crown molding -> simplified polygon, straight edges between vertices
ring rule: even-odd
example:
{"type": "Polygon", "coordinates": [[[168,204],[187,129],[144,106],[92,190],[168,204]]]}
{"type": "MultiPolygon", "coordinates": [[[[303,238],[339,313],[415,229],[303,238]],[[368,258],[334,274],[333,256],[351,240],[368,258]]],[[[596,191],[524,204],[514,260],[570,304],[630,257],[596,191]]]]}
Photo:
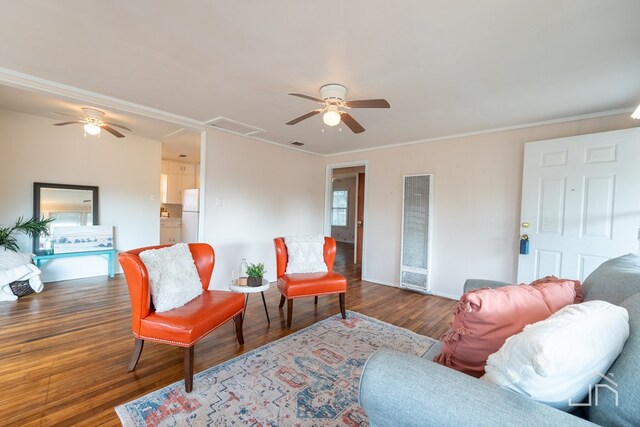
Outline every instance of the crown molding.
{"type": "Polygon", "coordinates": [[[325,154],[324,157],[332,157],[349,154],[360,153],[397,147],[427,143],[461,138],[508,131],[540,126],[556,124],[602,117],[628,113],[632,112],[633,108],[618,109],[563,118],[503,127],[450,135],[405,142],[374,147],[329,154],[325,154]]]}
{"type": "Polygon", "coordinates": [[[93,92],[26,74],[0,67],[0,84],[16,88],[74,101],[80,101],[145,117],[164,121],[198,131],[203,131],[205,127],[202,122],[189,118],[131,102],[93,92]]]}

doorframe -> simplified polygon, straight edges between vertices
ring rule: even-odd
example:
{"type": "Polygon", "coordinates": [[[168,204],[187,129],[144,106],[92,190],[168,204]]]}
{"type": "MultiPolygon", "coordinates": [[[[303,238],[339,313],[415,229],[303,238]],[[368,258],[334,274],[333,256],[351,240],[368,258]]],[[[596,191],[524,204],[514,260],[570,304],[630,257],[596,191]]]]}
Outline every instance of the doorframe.
{"type": "Polygon", "coordinates": [[[199,205],[198,232],[198,242],[205,242],[205,238],[206,196],[206,166],[207,144],[207,133],[205,129],[200,132],[200,158],[199,197],[200,198],[199,205]]]}
{"type": "MultiPolygon", "coordinates": [[[[324,234],[331,237],[331,200],[333,184],[332,179],[334,169],[338,169],[352,167],[364,167],[365,179],[365,187],[364,191],[365,197],[364,204],[363,225],[362,254],[361,277],[365,278],[366,272],[367,233],[368,225],[368,199],[367,195],[369,192],[368,187],[369,179],[367,179],[368,171],[368,160],[355,161],[340,163],[326,164],[325,190],[324,225],[324,234]]],[[[357,236],[353,239],[357,242],[357,236]]],[[[357,211],[356,213],[356,222],[357,220],[357,211]]]]}

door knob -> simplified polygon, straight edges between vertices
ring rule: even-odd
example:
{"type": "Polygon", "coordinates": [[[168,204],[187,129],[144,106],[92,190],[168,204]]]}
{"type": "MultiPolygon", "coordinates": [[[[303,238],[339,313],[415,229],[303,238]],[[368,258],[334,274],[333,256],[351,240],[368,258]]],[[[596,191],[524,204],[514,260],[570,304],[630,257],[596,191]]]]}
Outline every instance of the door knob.
{"type": "Polygon", "coordinates": [[[357,221],[357,226],[360,227],[362,227],[363,222],[360,220],[357,221]]]}

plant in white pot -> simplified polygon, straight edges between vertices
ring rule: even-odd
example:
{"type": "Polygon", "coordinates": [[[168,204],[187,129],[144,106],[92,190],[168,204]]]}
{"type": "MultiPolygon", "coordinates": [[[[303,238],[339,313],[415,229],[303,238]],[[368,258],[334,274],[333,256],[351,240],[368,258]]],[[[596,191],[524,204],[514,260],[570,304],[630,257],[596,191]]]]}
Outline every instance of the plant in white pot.
{"type": "Polygon", "coordinates": [[[264,264],[262,263],[254,264],[250,263],[247,268],[247,285],[251,287],[257,287],[262,285],[262,280],[265,273],[266,273],[264,264]]]}

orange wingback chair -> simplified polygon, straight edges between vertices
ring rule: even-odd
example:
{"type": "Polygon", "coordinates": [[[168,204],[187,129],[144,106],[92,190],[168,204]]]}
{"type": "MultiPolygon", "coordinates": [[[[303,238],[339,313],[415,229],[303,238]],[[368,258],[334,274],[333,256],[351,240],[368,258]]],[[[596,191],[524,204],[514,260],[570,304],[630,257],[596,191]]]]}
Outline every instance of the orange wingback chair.
{"type": "Polygon", "coordinates": [[[151,300],[148,272],[138,254],[146,250],[162,248],[170,245],[149,246],[120,253],[118,257],[126,278],[132,307],[132,327],[135,338],[135,347],[128,368],[129,373],[134,370],[140,357],[145,340],[160,342],[184,348],[184,370],[185,388],[188,393],[192,390],[193,378],[194,344],[199,340],[230,319],[234,319],[238,344],[244,345],[242,329],[244,301],[243,295],[224,291],[208,290],[215,262],[215,252],[210,245],[202,243],[190,243],[189,247],[199,275],[204,292],[183,306],[164,312],[156,313],[151,300]]]}
{"type": "Polygon", "coordinates": [[[325,237],[323,253],[328,272],[285,274],[288,261],[288,256],[284,238],[278,236],[274,241],[276,253],[278,291],[282,294],[279,307],[283,307],[285,300],[287,301],[287,328],[291,327],[292,319],[293,299],[314,296],[316,305],[320,295],[339,294],[339,301],[342,318],[346,318],[345,305],[345,296],[347,285],[346,278],[332,271],[336,253],[336,241],[331,237],[325,237]]]}

